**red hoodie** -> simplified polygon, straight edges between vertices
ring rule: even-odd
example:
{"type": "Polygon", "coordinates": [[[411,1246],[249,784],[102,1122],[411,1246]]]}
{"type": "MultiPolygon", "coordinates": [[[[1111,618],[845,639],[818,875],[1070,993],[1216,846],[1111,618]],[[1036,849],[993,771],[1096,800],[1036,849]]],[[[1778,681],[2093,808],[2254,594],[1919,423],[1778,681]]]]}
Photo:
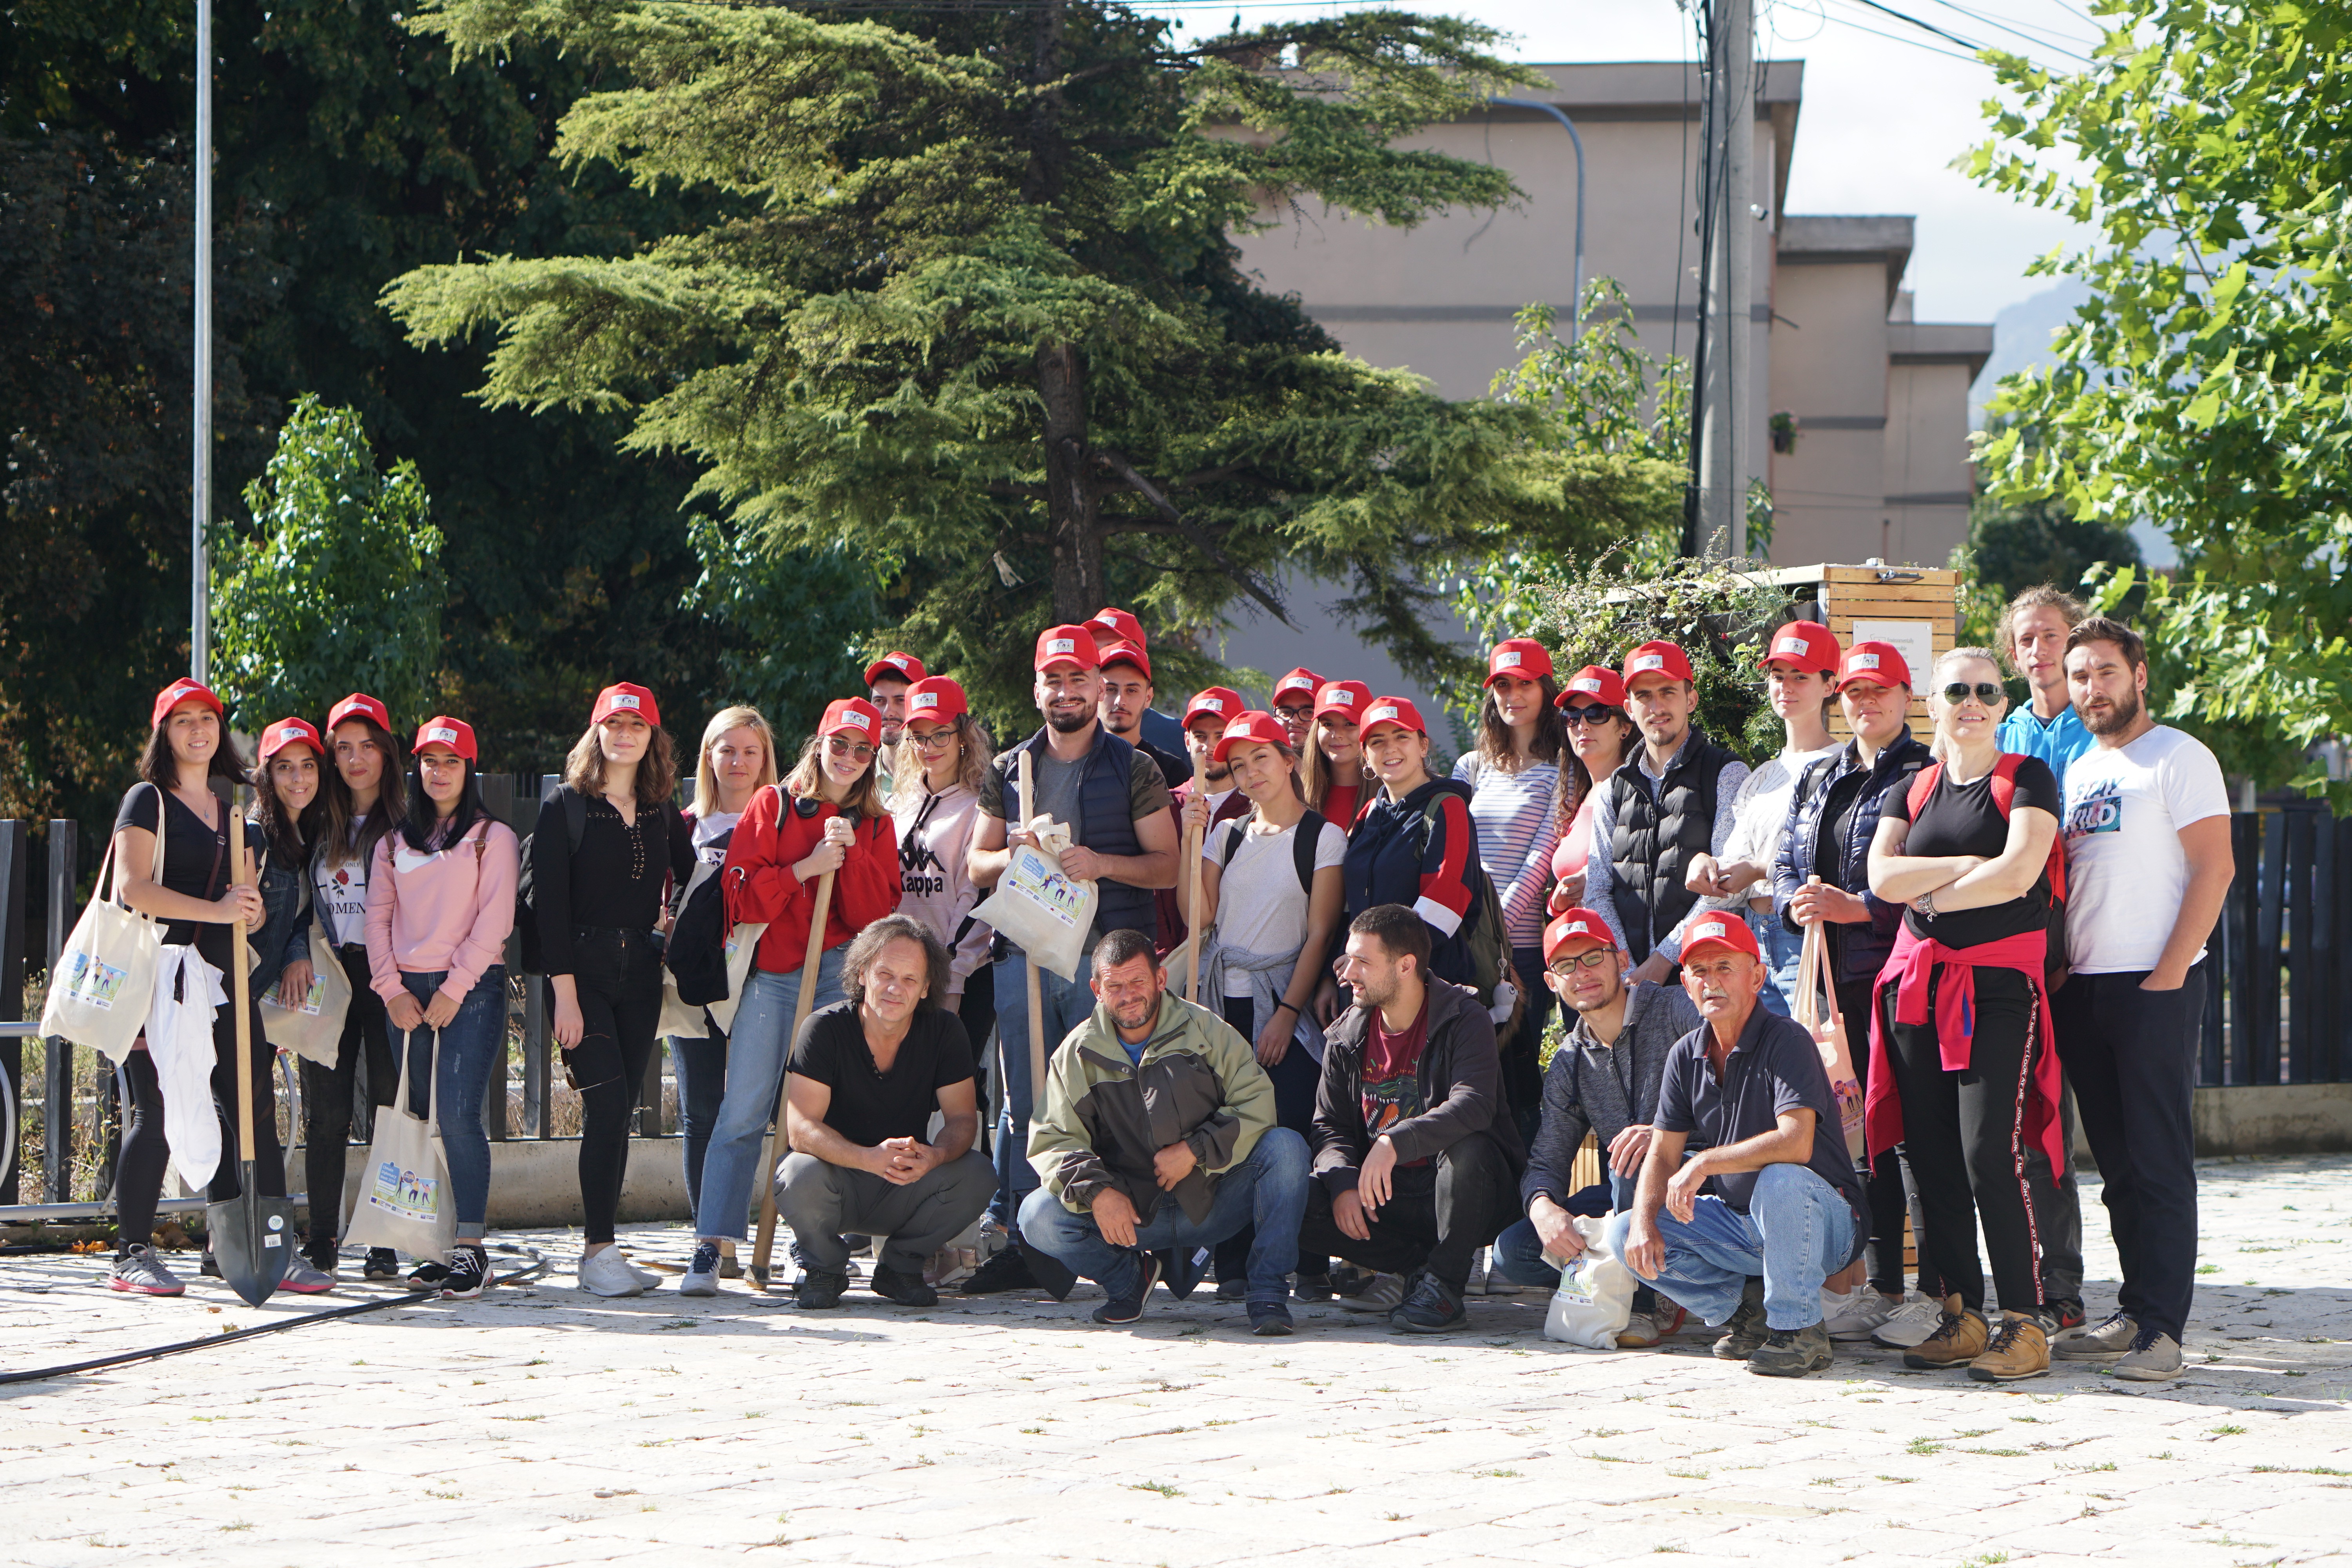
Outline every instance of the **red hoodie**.
{"type": "MultiPolygon", "coordinates": [[[[832,803],[822,803],[816,814],[804,816],[787,806],[781,788],[760,790],[734,828],[720,877],[730,924],[768,922],[753,959],[756,970],[783,973],[800,969],[805,958],[817,881],[799,882],[791,868],[817,847],[827,820],[841,814],[832,803]]],[[[896,910],[900,892],[895,825],[887,815],[859,821],[835,884],[820,950],[828,950],[850,940],[859,930],[896,910]]]]}

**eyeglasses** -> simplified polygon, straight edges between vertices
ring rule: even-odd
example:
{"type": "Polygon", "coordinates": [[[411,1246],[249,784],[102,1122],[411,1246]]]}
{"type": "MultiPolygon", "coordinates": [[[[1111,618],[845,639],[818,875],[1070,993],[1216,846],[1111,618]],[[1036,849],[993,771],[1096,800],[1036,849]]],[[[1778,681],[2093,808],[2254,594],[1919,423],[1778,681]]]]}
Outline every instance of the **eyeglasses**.
{"type": "Polygon", "coordinates": [[[827,738],[827,744],[830,753],[836,757],[849,757],[861,763],[869,761],[875,752],[871,745],[861,743],[854,744],[845,742],[839,735],[827,738]]]}
{"type": "Polygon", "coordinates": [[[943,748],[954,741],[954,731],[948,728],[940,728],[923,733],[908,731],[908,739],[918,750],[929,752],[943,748]]]}
{"type": "Polygon", "coordinates": [[[1964,701],[1972,694],[1983,704],[1989,706],[2005,700],[2007,691],[2000,684],[1993,682],[1979,682],[1972,685],[1963,682],[1954,682],[1942,687],[1942,695],[1948,702],[1957,705],[1964,701]]]}
{"type": "Polygon", "coordinates": [[[1302,720],[1312,713],[1312,704],[1276,704],[1276,712],[1286,720],[1294,721],[1302,720]]]}
{"type": "Polygon", "coordinates": [[[1624,716],[1619,708],[1596,703],[1579,707],[1570,707],[1561,710],[1561,718],[1564,724],[1572,726],[1614,722],[1619,721],[1624,716]]]}
{"type": "Polygon", "coordinates": [[[1549,967],[1553,973],[1565,977],[1577,967],[1598,969],[1606,962],[1614,957],[1614,951],[1607,947],[1596,947],[1580,954],[1567,956],[1552,962],[1549,967]]]}

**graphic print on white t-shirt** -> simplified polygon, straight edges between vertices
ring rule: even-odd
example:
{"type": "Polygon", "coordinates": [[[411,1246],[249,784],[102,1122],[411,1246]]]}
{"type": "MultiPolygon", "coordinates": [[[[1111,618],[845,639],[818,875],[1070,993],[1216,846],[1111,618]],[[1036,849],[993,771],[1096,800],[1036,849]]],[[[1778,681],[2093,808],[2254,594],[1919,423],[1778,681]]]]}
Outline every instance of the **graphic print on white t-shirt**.
{"type": "Polygon", "coordinates": [[[2064,788],[2063,840],[2068,869],[2066,945],[2070,967],[2084,973],[2131,973],[2153,970],[2160,960],[2187,890],[2188,867],[2179,830],[2231,810],[2225,782],[2212,752],[2183,731],[2159,725],[2122,747],[2095,746],[2069,763],[2064,788]]]}

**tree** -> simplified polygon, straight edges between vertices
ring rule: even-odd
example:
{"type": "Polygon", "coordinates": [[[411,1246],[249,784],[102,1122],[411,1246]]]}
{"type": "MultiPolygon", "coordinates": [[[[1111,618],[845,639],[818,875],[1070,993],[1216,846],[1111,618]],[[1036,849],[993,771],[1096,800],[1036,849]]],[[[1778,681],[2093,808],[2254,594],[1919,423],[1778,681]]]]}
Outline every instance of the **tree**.
{"type": "Polygon", "coordinates": [[[2047,368],[2007,378],[1990,408],[2018,422],[1986,444],[1979,463],[2003,503],[2053,498],[2076,519],[2121,528],[2144,520],[2165,527],[2180,552],[2179,573],[2152,585],[2144,616],[2149,643],[2162,651],[2158,714],[2206,739],[2229,768],[2264,785],[2291,781],[2352,810],[2352,784],[2329,784],[2304,750],[2345,727],[2352,708],[2352,450],[2351,213],[2352,145],[2341,133],[2340,106],[2352,100],[2352,9],[2333,0],[2225,5],[2213,0],[2112,0],[2099,9],[2106,34],[2087,69],[2060,77],[2009,56],[1996,63],[2011,99],[1969,166],[1979,182],[2094,226],[2100,239],[2083,252],[2044,258],[2041,270],[2081,277],[2091,289],[2047,368]],[[2083,170],[2071,176],[2039,162],[2051,149],[2065,149],[2083,170]]]}
{"type": "Polygon", "coordinates": [[[813,732],[829,700],[864,693],[857,646],[882,616],[875,571],[842,547],[789,552],[783,558],[770,558],[753,536],[708,518],[693,523],[694,543],[705,568],[692,593],[692,606],[709,616],[725,637],[719,662],[730,700],[757,707],[769,720],[786,755],[779,764],[788,767],[799,737],[813,732]]]}
{"type": "Polygon", "coordinates": [[[573,175],[609,163],[641,189],[710,192],[714,217],[625,256],[494,257],[414,269],[384,299],[419,344],[496,333],[482,396],[492,407],[625,412],[631,451],[689,456],[707,495],[774,548],[846,548],[904,566],[896,637],[957,669],[999,713],[1026,706],[1028,635],[1050,618],[1081,619],[1108,601],[1141,605],[1164,631],[1205,630],[1239,596],[1281,610],[1274,571],[1293,566],[1351,584],[1345,612],[1419,669],[1446,656],[1420,623],[1422,564],[1486,546],[1508,525],[1559,531],[1559,509],[1518,460],[1538,423],[1531,409],[1444,402],[1415,378],[1345,358],[1292,300],[1265,296],[1241,272],[1229,234],[1261,221],[1262,205],[1318,198],[1390,224],[1516,195],[1499,170],[1392,144],[1422,125],[1465,111],[1523,74],[1486,53],[1492,30],[1456,20],[1381,11],[1239,30],[1191,48],[1171,42],[1168,24],[1118,4],[1051,0],[1023,7],[813,8],[539,0],[455,0],[415,22],[469,61],[534,46],[617,69],[631,85],[590,94],[566,112],[557,153],[573,175]]]}
{"type": "Polygon", "coordinates": [[[243,498],[254,521],[251,535],[215,527],[214,681],[238,726],[250,731],[281,715],[312,713],[344,691],[362,690],[376,696],[404,721],[421,720],[438,708],[436,674],[442,665],[441,618],[446,588],[437,560],[443,538],[428,521],[430,504],[413,461],[380,474],[357,414],[303,397],[280,430],[277,454],[243,498]]]}

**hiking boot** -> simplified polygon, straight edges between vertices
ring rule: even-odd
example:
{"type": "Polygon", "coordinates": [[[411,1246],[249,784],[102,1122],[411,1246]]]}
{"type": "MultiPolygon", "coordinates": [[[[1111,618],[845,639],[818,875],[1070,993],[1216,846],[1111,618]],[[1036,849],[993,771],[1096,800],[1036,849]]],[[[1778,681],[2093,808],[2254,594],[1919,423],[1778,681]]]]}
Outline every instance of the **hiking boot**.
{"type": "Polygon", "coordinates": [[[1680,1330],[1688,1316],[1685,1310],[1669,1301],[1662,1300],[1657,1308],[1649,1312],[1633,1312],[1629,1317],[1627,1327],[1618,1334],[1616,1342],[1618,1348],[1634,1349],[1654,1347],[1680,1330]]]}
{"type": "Polygon", "coordinates": [[[1405,1282],[1402,1277],[1394,1274],[1377,1273],[1370,1276],[1355,1294],[1341,1294],[1335,1298],[1335,1304],[1347,1311],[1391,1315],[1405,1300],[1405,1282]]]}
{"type": "Polygon", "coordinates": [[[2138,1324],[2119,1310],[2101,1324],[2053,1342],[2051,1348],[2053,1360],[2113,1363],[2129,1353],[2138,1331],[2138,1324]]]}
{"type": "Polygon", "coordinates": [[[1020,1289],[1036,1289],[1039,1286],[1018,1244],[1008,1245],[983,1263],[959,1286],[960,1293],[967,1295],[982,1295],[1020,1289]]]}
{"type": "Polygon", "coordinates": [[[135,1245],[127,1248],[114,1262],[108,1282],[109,1289],[122,1292],[174,1297],[184,1294],[184,1284],[165,1267],[150,1245],[135,1245]]]}
{"type": "Polygon", "coordinates": [[[1430,1334],[1451,1331],[1467,1326],[1468,1316],[1460,1293],[1434,1275],[1424,1271],[1419,1275],[1399,1306],[1391,1312],[1389,1321],[1393,1331],[1405,1333],[1430,1334]]]}
{"type": "Polygon", "coordinates": [[[1294,1333],[1294,1322],[1286,1307],[1281,1300],[1249,1302],[1247,1308],[1252,1335],[1258,1337],[1285,1337],[1294,1333]]]}
{"type": "Polygon", "coordinates": [[[1892,1301],[1866,1285],[1839,1303],[1838,1310],[1826,1315],[1824,1328],[1832,1341],[1839,1342],[1867,1342],[1897,1314],[1902,1305],[1899,1300],[1892,1301]]]}
{"type": "Polygon", "coordinates": [[[1869,1336],[1870,1342],[1886,1349],[1907,1350],[1919,1344],[1934,1333],[1942,1321],[1942,1308],[1937,1300],[1923,1299],[1909,1301],[1895,1310],[1886,1322],[1869,1336]]]}
{"type": "Polygon", "coordinates": [[[2115,1375],[2125,1380],[2146,1382],[2168,1381],[2179,1376],[2183,1369],[2182,1347],[2169,1335],[2151,1327],[2141,1327],[2135,1335],[2129,1350],[2114,1366],[2115,1375]]]}
{"type": "Polygon", "coordinates": [[[874,1293],[898,1305],[912,1308],[929,1308],[937,1305],[939,1299],[937,1290],[924,1280],[919,1274],[908,1274],[877,1261],[869,1278],[868,1286],[874,1293]]]}
{"type": "Polygon", "coordinates": [[[470,1300],[478,1299],[492,1278],[485,1249],[479,1246],[461,1243],[453,1248],[448,1268],[441,1284],[441,1300],[470,1300]]]}
{"type": "Polygon", "coordinates": [[[1091,1320],[1098,1324],[1121,1325],[1135,1322],[1142,1314],[1144,1302],[1160,1276],[1160,1264],[1157,1257],[1142,1253],[1139,1258],[1137,1283],[1129,1293],[1109,1299],[1092,1311],[1091,1320]]]}
{"type": "Polygon", "coordinates": [[[1979,1382],[2000,1382],[2021,1380],[2048,1373],[2051,1358],[2046,1329],[2041,1321],[2027,1313],[2008,1312],[1982,1352],[1969,1363],[1969,1376],[1979,1382]]]}
{"type": "Polygon", "coordinates": [[[1712,1354],[1719,1360],[1746,1361],[1767,1342],[1769,1332],[1765,1318],[1763,1280],[1751,1277],[1745,1283],[1740,1303],[1723,1327],[1725,1331],[1712,1347],[1712,1354]]]}
{"type": "Polygon", "coordinates": [[[1990,1336],[1988,1323],[1979,1310],[1966,1307],[1956,1293],[1945,1299],[1944,1311],[1936,1331],[1905,1353],[1905,1366],[1914,1370],[1932,1370],[1971,1363],[1985,1351],[1990,1336]]]}
{"type": "Polygon", "coordinates": [[[678,1294],[687,1297],[714,1297],[719,1294],[719,1247],[715,1241],[702,1241],[698,1244],[678,1287],[678,1294]]]}
{"type": "Polygon", "coordinates": [[[1327,1272],[1320,1274],[1297,1273],[1293,1282],[1292,1292],[1295,1298],[1304,1302],[1321,1302],[1332,1300],[1334,1293],[1330,1275],[1327,1272]]]}
{"type": "Polygon", "coordinates": [[[845,1275],[807,1269],[793,1286],[797,1307],[805,1310],[830,1310],[838,1305],[849,1283],[845,1275]]]}
{"type": "Polygon", "coordinates": [[[1833,1358],[1832,1342],[1823,1323],[1819,1321],[1797,1330],[1769,1330],[1766,1342],[1750,1353],[1748,1363],[1751,1372],[1764,1376],[1796,1377],[1830,1367],[1833,1358]]]}
{"type": "Polygon", "coordinates": [[[366,1252],[362,1270],[362,1279],[369,1281],[387,1282],[400,1278],[396,1253],[390,1247],[370,1247],[366,1252]]]}

